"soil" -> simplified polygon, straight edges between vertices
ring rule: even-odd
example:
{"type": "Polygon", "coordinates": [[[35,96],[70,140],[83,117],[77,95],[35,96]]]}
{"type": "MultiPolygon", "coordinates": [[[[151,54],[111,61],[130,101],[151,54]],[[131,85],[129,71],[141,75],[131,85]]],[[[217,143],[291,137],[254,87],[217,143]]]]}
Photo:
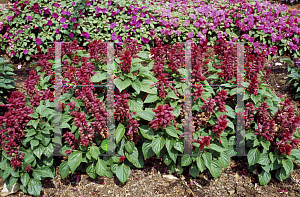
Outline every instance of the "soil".
{"type": "MultiPolygon", "coordinates": [[[[213,178],[210,174],[208,170],[206,170],[196,178],[191,178],[186,170],[177,178],[169,174],[167,167],[160,159],[146,159],[143,169],[132,168],[132,173],[125,184],[120,183],[114,175],[112,179],[105,177],[98,177],[94,180],[88,177],[87,173],[81,174],[74,174],[62,179],[58,173],[54,179],[49,178],[42,181],[43,188],[41,194],[50,197],[61,197],[59,196],[75,197],[83,195],[84,197],[97,196],[180,196],[184,197],[197,196],[265,196],[300,196],[300,164],[294,161],[294,169],[289,178],[281,182],[276,179],[274,174],[272,174],[272,179],[266,186],[260,186],[257,174],[247,172],[247,159],[244,157],[232,157],[231,162],[227,169],[223,169],[219,178],[213,178]],[[165,177],[167,174],[175,179],[171,180],[165,177]],[[282,194],[277,189],[288,190],[282,194]],[[75,183],[78,176],[80,177],[79,182],[75,183]]],[[[296,115],[300,115],[299,108],[300,104],[299,99],[294,99],[294,95],[285,84],[286,79],[288,74],[287,69],[288,65],[285,61],[279,66],[275,66],[275,59],[270,60],[265,65],[271,64],[271,76],[268,82],[269,86],[274,93],[280,93],[284,98],[292,101],[293,107],[296,115]]],[[[15,79],[16,89],[9,92],[8,95],[13,91],[17,90],[25,93],[24,82],[29,75],[29,71],[35,68],[28,65],[38,60],[23,61],[19,62],[10,60],[5,53],[0,52],[0,56],[12,62],[16,67],[21,64],[23,68],[14,70],[16,74],[15,79]]],[[[9,196],[24,196],[28,197],[32,195],[24,194],[21,190],[16,193],[9,196]]],[[[289,8],[297,8],[300,2],[295,2],[294,5],[286,4],[289,8]]],[[[4,114],[6,109],[0,107],[0,116],[4,114]]],[[[294,58],[284,54],[280,59],[288,57],[292,59],[294,58]]],[[[0,189],[3,189],[3,182],[0,178],[0,189]]],[[[59,162],[55,163],[57,173],[59,162]]]]}

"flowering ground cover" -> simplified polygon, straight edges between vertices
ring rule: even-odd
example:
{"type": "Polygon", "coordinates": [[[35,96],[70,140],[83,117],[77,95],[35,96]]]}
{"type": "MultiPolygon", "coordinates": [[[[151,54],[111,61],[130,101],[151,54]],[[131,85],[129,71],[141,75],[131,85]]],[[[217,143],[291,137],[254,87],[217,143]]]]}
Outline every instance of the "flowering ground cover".
{"type": "MultiPolygon", "coordinates": [[[[180,2],[183,10],[178,10],[169,2],[162,6],[156,2],[120,2],[112,1],[104,2],[71,2],[76,11],[70,9],[64,3],[43,1],[36,3],[25,1],[15,2],[12,9],[1,10],[6,19],[2,23],[3,42],[1,46],[13,60],[28,60],[37,58],[36,64],[24,83],[25,92],[12,91],[2,107],[8,109],[3,116],[0,116],[2,155],[0,163],[1,175],[8,188],[18,182],[22,191],[37,196],[41,194],[48,196],[53,194],[53,190],[49,193],[41,186],[49,180],[66,179],[76,176],[74,184],[80,182],[80,175],[84,174],[95,180],[101,177],[113,178],[122,185],[132,176],[132,169],[144,168],[147,158],[157,157],[163,162],[167,173],[183,177],[190,177],[190,185],[195,185],[207,194],[198,183],[191,180],[206,175],[215,180],[223,176],[224,170],[233,169],[231,163],[235,160],[244,166],[237,171],[243,176],[247,175],[246,180],[256,174],[255,182],[262,186],[289,179],[297,169],[300,153],[297,148],[300,136],[296,133],[300,118],[294,112],[291,101],[271,90],[268,83],[272,70],[266,66],[274,55],[289,55],[290,59],[281,59],[290,66],[294,87],[297,87],[298,67],[294,58],[298,58],[299,13],[295,10],[288,10],[285,5],[272,5],[262,1],[180,2]],[[237,91],[231,84],[238,84],[236,59],[238,47],[231,41],[250,41],[245,46],[245,92],[244,99],[245,107],[246,150],[248,157],[232,157],[237,149],[235,125],[240,114],[236,111],[237,91]],[[53,139],[55,119],[54,84],[57,79],[54,48],[46,42],[55,40],[69,42],[62,45],[62,83],[68,85],[62,87],[62,100],[57,107],[62,111],[63,160],[50,156],[54,151],[53,139]],[[184,85],[188,71],[184,57],[186,53],[178,41],[189,40],[200,42],[192,47],[191,70],[192,96],[190,105],[182,103],[188,98],[184,85]],[[109,127],[107,122],[109,106],[114,106],[114,120],[116,124],[116,149],[118,156],[100,157],[111,146],[107,137],[109,127]],[[110,83],[106,73],[110,71],[114,64],[115,102],[111,103],[106,94],[109,89],[95,86],[110,83]],[[184,151],[184,136],[188,134],[187,129],[192,133],[193,154],[199,154],[202,156],[176,156],[184,151]],[[113,41],[117,44],[114,52],[115,60],[113,64],[107,64],[107,53],[109,46],[103,41],[113,41]],[[191,110],[192,116],[188,125],[184,121],[185,109],[191,110]],[[25,16],[25,24],[20,22],[18,18],[25,16]],[[223,87],[208,85],[226,83],[223,87]],[[44,21],[39,26],[35,26],[37,20],[44,21]],[[19,28],[24,26],[26,34],[19,28]],[[162,8],[158,10],[152,9],[158,6],[162,8]],[[59,18],[57,12],[63,12],[59,18]],[[214,52],[207,54],[208,49],[214,52]]],[[[242,191],[239,180],[235,180],[236,188],[226,188],[225,192],[240,195],[242,191]]],[[[73,191],[81,194],[94,195],[83,191],[79,184],[73,191]]],[[[188,194],[196,195],[184,181],[188,194]]],[[[5,83],[9,76],[5,72],[1,79],[5,83]]],[[[10,64],[6,64],[3,70],[11,72],[10,64]]],[[[94,189],[96,196],[102,192],[94,189]]],[[[4,89],[11,89],[6,85],[2,85],[4,89]]],[[[279,193],[287,192],[278,188],[279,193]]],[[[18,64],[15,69],[23,69],[18,64]]],[[[62,191],[56,187],[57,194],[62,191]]],[[[218,195],[218,188],[213,186],[218,195]]]]}

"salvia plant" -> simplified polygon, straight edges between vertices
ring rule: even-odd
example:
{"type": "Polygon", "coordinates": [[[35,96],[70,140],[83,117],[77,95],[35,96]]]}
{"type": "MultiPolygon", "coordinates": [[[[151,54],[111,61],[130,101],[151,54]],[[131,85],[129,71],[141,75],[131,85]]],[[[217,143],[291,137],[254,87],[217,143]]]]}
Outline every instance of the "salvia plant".
{"type": "Polygon", "coordinates": [[[294,92],[292,93],[295,93],[295,97],[296,99],[300,97],[300,86],[299,82],[300,76],[300,60],[297,58],[295,58],[294,63],[289,58],[285,58],[281,60],[289,63],[288,72],[291,74],[289,74],[287,79],[285,83],[290,85],[290,90],[294,92]]]}
{"type": "Polygon", "coordinates": [[[7,104],[7,99],[4,98],[3,95],[8,92],[6,91],[9,90],[13,89],[16,87],[14,81],[16,80],[10,76],[16,75],[13,71],[15,66],[14,66],[11,64],[8,63],[10,62],[2,58],[0,58],[0,105],[7,104]]]}

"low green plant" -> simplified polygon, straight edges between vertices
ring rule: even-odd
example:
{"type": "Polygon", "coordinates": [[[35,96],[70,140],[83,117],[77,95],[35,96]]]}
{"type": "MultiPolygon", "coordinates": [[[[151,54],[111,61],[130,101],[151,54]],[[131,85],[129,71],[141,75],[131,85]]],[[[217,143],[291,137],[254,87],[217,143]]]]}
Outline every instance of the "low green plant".
{"type": "Polygon", "coordinates": [[[7,95],[7,90],[10,90],[15,88],[16,86],[14,82],[16,80],[10,76],[16,75],[17,74],[13,73],[15,66],[14,66],[11,64],[9,64],[10,62],[0,57],[0,105],[6,104],[8,103],[7,99],[3,97],[6,93],[7,95]]]}

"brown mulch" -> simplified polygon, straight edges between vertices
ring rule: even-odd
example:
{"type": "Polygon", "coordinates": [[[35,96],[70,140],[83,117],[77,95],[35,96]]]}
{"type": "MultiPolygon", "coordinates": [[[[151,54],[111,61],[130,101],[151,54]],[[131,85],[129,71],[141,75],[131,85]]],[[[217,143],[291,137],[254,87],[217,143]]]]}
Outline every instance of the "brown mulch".
{"type": "MultiPolygon", "coordinates": [[[[300,196],[300,187],[299,183],[300,177],[300,165],[294,162],[294,170],[289,178],[281,182],[276,179],[274,174],[272,174],[272,180],[265,186],[259,186],[258,175],[247,172],[246,167],[247,165],[246,158],[241,158],[233,157],[230,164],[227,169],[223,169],[220,177],[216,179],[211,176],[208,170],[206,170],[196,178],[192,178],[188,176],[187,170],[176,180],[171,181],[163,177],[163,175],[168,175],[167,166],[159,159],[147,159],[143,169],[132,168],[132,174],[125,184],[121,184],[115,176],[111,179],[104,177],[97,177],[94,181],[86,175],[88,174],[81,174],[79,183],[75,184],[78,174],[70,175],[66,179],[61,179],[58,173],[54,179],[47,179],[42,181],[43,185],[42,194],[48,197],[54,197],[67,196],[73,197],[83,195],[84,197],[97,196],[196,196],[260,196],[264,197],[273,196],[300,196]],[[277,189],[289,190],[283,194],[279,193],[277,189]],[[196,182],[190,185],[191,181],[196,182]]],[[[296,115],[300,115],[299,108],[300,104],[299,99],[293,99],[294,95],[285,84],[288,64],[283,61],[281,66],[275,66],[275,60],[273,59],[265,64],[272,64],[271,71],[271,76],[268,83],[272,91],[281,93],[284,98],[292,101],[293,106],[296,115]]],[[[17,67],[20,64],[24,65],[20,70],[16,69],[15,83],[18,91],[25,92],[24,86],[24,82],[29,75],[29,71],[35,68],[27,65],[37,60],[32,60],[29,62],[25,61],[12,63],[17,67]]],[[[23,193],[22,191],[18,191],[17,193],[9,196],[32,196],[23,193]]],[[[5,54],[0,52],[0,57],[10,60],[5,54]]],[[[0,106],[0,117],[5,111],[0,106]]],[[[3,186],[3,182],[0,178],[0,190],[3,186]]],[[[57,172],[59,163],[55,164],[57,172]]],[[[296,7],[295,2],[293,6],[287,5],[289,7],[296,7]]],[[[287,57],[292,58],[285,55],[280,59],[287,57]]]]}

